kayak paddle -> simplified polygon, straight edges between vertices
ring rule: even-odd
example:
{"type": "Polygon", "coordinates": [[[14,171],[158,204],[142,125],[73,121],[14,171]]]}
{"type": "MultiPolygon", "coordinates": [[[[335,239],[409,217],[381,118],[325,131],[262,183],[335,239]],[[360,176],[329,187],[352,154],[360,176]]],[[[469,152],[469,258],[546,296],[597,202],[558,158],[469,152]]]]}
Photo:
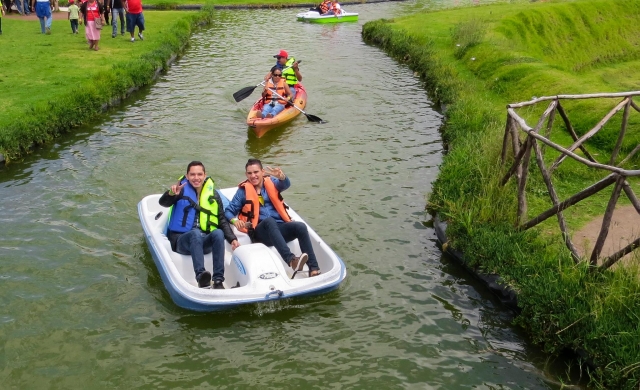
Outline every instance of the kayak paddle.
{"type": "MultiPolygon", "coordinates": [[[[251,86],[243,88],[233,94],[233,97],[236,102],[239,102],[245,99],[250,96],[257,87],[260,86],[264,85],[265,81],[264,81],[259,84],[255,86],[251,86]]],[[[288,69],[292,67],[291,66],[283,69],[283,71],[288,69]]],[[[300,63],[302,61],[297,59],[296,63],[300,63]]]]}
{"type": "MultiPolygon", "coordinates": [[[[295,108],[306,116],[309,121],[322,124],[323,123],[327,123],[320,118],[314,115],[308,114],[304,111],[291,102],[290,104],[295,108]]],[[[277,93],[277,92],[271,89],[269,89],[274,95],[284,100],[288,100],[277,93]]]]}

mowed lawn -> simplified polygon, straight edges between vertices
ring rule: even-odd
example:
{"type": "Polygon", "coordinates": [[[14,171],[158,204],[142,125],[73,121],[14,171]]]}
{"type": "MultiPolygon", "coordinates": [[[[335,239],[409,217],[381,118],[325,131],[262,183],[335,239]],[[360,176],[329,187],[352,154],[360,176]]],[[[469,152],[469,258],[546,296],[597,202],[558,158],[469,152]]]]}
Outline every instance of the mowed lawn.
{"type": "Polygon", "coordinates": [[[54,13],[54,17],[51,35],[41,35],[39,21],[3,18],[2,23],[3,33],[0,37],[0,132],[14,118],[36,104],[49,101],[71,90],[77,90],[99,72],[111,69],[113,65],[141,56],[158,48],[161,44],[161,37],[170,31],[175,23],[182,18],[189,16],[192,12],[166,11],[144,11],[147,30],[144,33],[145,41],[140,41],[137,37],[135,42],[130,42],[128,33],[111,38],[111,26],[104,26],[99,52],[89,50],[84,35],[84,27],[80,26],[78,35],[72,35],[66,12],[54,13]]]}

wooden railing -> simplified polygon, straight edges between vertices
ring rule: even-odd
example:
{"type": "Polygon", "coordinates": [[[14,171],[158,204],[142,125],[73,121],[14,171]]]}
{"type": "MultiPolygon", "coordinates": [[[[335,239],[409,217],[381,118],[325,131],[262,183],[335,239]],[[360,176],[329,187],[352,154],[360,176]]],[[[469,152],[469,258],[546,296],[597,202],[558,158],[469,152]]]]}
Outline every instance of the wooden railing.
{"type": "MultiPolygon", "coordinates": [[[[504,166],[510,146],[513,152],[514,160],[502,181],[503,186],[515,175],[518,182],[518,208],[516,225],[523,230],[530,229],[556,214],[564,241],[576,264],[582,260],[571,239],[563,212],[564,210],[612,185],[614,188],[605,211],[601,229],[589,260],[591,266],[596,267],[608,234],[614,210],[620,195],[623,191],[635,209],[640,215],[640,203],[626,178],[640,176],[640,170],[629,170],[622,168],[640,149],[639,143],[624,159],[616,163],[627,128],[631,109],[640,112],[640,107],[634,103],[633,98],[640,95],[640,91],[622,93],[610,93],[579,95],[561,95],[535,98],[530,101],[508,105],[506,126],[503,141],[501,160],[504,166]],[[567,158],[571,158],[588,166],[609,173],[606,177],[561,202],[552,182],[552,174],[567,158]],[[598,122],[595,126],[579,138],[561,104],[561,100],[588,99],[593,98],[623,98],[620,102],[598,122]],[[553,206],[532,219],[525,221],[527,214],[526,187],[532,150],[551,199],[553,206]],[[598,162],[586,148],[585,142],[599,132],[610,119],[623,109],[620,132],[615,146],[606,164],[598,162]],[[549,105],[533,128],[528,125],[524,119],[517,114],[516,109],[549,101],[549,105]],[[572,145],[564,147],[550,140],[551,131],[557,114],[561,117],[567,130],[574,141],[572,145]],[[547,168],[543,157],[545,146],[560,152],[560,156],[547,168]],[[526,133],[525,139],[521,140],[519,131],[526,133]],[[578,148],[583,153],[584,157],[574,153],[578,148]],[[539,134],[544,127],[544,134],[539,134]]],[[[620,259],[640,246],[640,236],[620,250],[603,259],[599,269],[607,269],[620,259]]]]}

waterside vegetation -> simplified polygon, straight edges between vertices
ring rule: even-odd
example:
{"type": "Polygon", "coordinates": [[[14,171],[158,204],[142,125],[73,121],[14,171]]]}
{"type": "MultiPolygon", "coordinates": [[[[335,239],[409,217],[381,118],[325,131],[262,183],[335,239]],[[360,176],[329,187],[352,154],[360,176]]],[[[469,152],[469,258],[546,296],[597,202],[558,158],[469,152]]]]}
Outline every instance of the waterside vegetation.
{"type": "Polygon", "coordinates": [[[108,28],[104,29],[99,52],[88,52],[83,33],[72,36],[68,20],[54,17],[53,28],[54,33],[50,35],[40,35],[38,22],[4,18],[3,23],[4,33],[0,42],[0,104],[0,152],[8,161],[27,153],[33,144],[43,143],[102,113],[106,105],[116,104],[133,90],[151,83],[157,71],[168,68],[167,61],[185,47],[194,28],[210,19],[213,10],[209,7],[200,12],[162,12],[146,11],[147,27],[145,41],[132,43],[124,35],[112,39],[108,28]]]}
{"type": "MultiPolygon", "coordinates": [[[[428,208],[448,221],[448,245],[463,252],[469,265],[479,272],[501,275],[503,282],[517,292],[521,315],[514,320],[551,354],[559,354],[568,349],[580,353],[580,372],[588,373],[591,387],[638,388],[640,380],[640,284],[637,261],[603,271],[596,271],[585,261],[575,264],[564,244],[554,217],[532,230],[516,230],[517,191],[514,179],[502,186],[500,182],[514,157],[502,167],[500,157],[506,118],[505,104],[529,100],[536,96],[640,90],[640,3],[629,0],[570,0],[541,3],[491,5],[418,14],[394,20],[384,20],[367,23],[362,30],[365,41],[379,46],[420,74],[432,98],[446,107],[447,122],[442,131],[448,150],[428,202],[428,208]]],[[[554,173],[553,180],[560,199],[564,199],[601,179],[605,174],[569,159],[554,173]]],[[[592,99],[562,103],[579,135],[593,127],[620,99],[592,99]]],[[[603,214],[611,192],[610,188],[564,212],[571,230],[575,231],[595,216],[603,214]]],[[[552,205],[534,158],[529,171],[530,178],[527,193],[530,218],[552,205]]],[[[597,136],[587,142],[587,149],[605,162],[616,144],[622,116],[620,112],[597,136]]],[[[624,156],[640,143],[640,115],[636,112],[629,116],[629,127],[620,153],[624,156]]],[[[573,142],[560,120],[555,122],[551,139],[568,146],[573,142]]],[[[547,104],[520,109],[519,113],[533,126],[547,104]]],[[[638,169],[640,160],[636,155],[624,168],[638,169]]],[[[548,165],[557,155],[546,150],[545,161],[548,165]]],[[[636,193],[640,188],[638,179],[630,181],[636,193]]]]}

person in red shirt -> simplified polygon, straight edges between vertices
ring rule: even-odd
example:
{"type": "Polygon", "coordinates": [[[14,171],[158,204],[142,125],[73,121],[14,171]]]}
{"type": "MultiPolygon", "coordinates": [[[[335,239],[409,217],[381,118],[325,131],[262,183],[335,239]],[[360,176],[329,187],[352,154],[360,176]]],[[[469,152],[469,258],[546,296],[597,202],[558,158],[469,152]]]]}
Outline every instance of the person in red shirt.
{"type": "Polygon", "coordinates": [[[96,27],[96,20],[98,20],[104,25],[105,23],[103,15],[103,9],[101,4],[95,0],[89,0],[82,4],[79,11],[82,13],[85,26],[85,35],[89,45],[89,49],[97,51],[99,50],[99,43],[101,36],[100,32],[101,28],[100,29],[96,27]]]}
{"type": "Polygon", "coordinates": [[[143,32],[145,28],[144,22],[144,18],[142,10],[142,0],[125,0],[124,4],[126,12],[127,26],[127,30],[129,31],[131,38],[131,42],[135,42],[134,34],[136,25],[138,27],[138,36],[140,40],[144,40],[143,32]]]}

